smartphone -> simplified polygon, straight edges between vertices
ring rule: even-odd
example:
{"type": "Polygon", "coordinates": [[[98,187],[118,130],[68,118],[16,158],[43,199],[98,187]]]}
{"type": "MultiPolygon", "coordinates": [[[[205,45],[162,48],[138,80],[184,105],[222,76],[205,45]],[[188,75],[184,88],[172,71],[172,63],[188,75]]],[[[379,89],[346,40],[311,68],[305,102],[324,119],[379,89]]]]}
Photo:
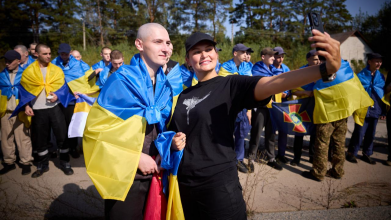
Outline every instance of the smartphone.
{"type": "MultiPolygon", "coordinates": [[[[310,12],[309,14],[308,12],[308,16],[310,24],[311,30],[315,29],[323,33],[324,33],[323,23],[322,22],[321,17],[318,13],[314,12],[310,12]]],[[[318,56],[320,60],[324,60],[326,59],[322,56],[318,56]]],[[[317,46],[316,50],[325,50],[322,48],[318,48],[317,46]]]]}

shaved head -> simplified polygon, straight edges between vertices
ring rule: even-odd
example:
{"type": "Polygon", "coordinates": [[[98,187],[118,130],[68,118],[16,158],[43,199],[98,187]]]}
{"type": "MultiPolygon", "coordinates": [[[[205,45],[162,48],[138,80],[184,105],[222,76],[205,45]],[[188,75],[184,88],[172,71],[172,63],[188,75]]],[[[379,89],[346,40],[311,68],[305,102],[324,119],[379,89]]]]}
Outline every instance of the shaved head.
{"type": "Polygon", "coordinates": [[[73,50],[72,49],[71,54],[75,59],[80,60],[82,59],[82,57],[79,51],[75,50],[73,50]]]}
{"type": "Polygon", "coordinates": [[[161,25],[157,23],[149,23],[142,25],[138,30],[137,35],[137,39],[146,40],[151,34],[157,30],[163,30],[168,33],[166,29],[161,25]]]}

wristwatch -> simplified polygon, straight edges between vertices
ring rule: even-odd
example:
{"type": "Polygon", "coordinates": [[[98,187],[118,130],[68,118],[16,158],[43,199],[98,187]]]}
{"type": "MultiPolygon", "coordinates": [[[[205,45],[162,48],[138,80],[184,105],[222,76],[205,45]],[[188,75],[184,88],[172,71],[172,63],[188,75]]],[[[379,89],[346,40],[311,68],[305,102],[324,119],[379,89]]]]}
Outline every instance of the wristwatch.
{"type": "Polygon", "coordinates": [[[322,63],[319,67],[319,68],[323,82],[327,82],[332,81],[336,78],[336,73],[335,73],[331,75],[328,74],[326,66],[326,63],[322,63]]]}

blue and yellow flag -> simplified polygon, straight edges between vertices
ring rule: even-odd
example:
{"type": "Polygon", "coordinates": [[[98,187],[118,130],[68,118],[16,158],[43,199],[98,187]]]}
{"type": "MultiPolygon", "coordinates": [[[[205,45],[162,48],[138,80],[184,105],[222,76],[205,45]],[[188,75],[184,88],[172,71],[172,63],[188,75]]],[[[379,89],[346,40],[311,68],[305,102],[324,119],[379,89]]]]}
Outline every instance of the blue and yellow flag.
{"type": "Polygon", "coordinates": [[[166,131],[166,125],[170,117],[173,95],[173,90],[161,67],[157,72],[155,90],[147,69],[139,54],[136,54],[131,61],[131,65],[124,65],[119,68],[116,73],[109,77],[98,98],[92,107],[88,116],[83,138],[83,146],[85,161],[87,172],[103,199],[111,199],[124,201],[136,174],[145,136],[145,129],[147,124],[157,124],[158,132],[161,133],[166,131]]]}
{"type": "Polygon", "coordinates": [[[38,61],[35,61],[23,71],[21,78],[20,83],[17,87],[19,91],[19,103],[11,117],[12,117],[19,113],[22,109],[27,104],[38,96],[42,91],[44,89],[47,97],[51,91],[56,94],[59,100],[64,107],[67,107],[69,102],[73,100],[74,96],[69,91],[69,89],[65,81],[65,77],[63,72],[60,68],[53,64],[49,63],[47,67],[47,71],[45,80],[44,82],[43,76],[38,61]]]}
{"type": "Polygon", "coordinates": [[[28,56],[28,60],[26,64],[21,64],[19,65],[19,69],[23,72],[31,63],[35,62],[35,58],[34,60],[31,56],[28,56]]]}
{"type": "MultiPolygon", "coordinates": [[[[19,66],[19,68],[16,74],[13,85],[12,83],[11,83],[8,70],[5,68],[0,74],[0,94],[1,92],[0,101],[0,118],[4,116],[6,112],[7,108],[7,103],[9,99],[13,96],[15,97],[16,105],[20,104],[19,103],[19,91],[18,86],[20,86],[20,82],[22,74],[22,72],[25,70],[19,66]]],[[[31,123],[31,117],[26,115],[22,110],[18,115],[19,120],[24,123],[26,127],[29,127],[31,123]]]]}
{"type": "Polygon", "coordinates": [[[69,60],[68,65],[64,66],[63,61],[60,56],[57,57],[51,62],[62,69],[64,73],[66,82],[73,93],[78,92],[83,94],[94,93],[92,92],[96,92],[100,89],[96,86],[90,85],[88,80],[88,76],[93,72],[92,68],[88,69],[87,71],[85,70],[86,66],[76,59],[71,55],[70,56],[69,60]]]}
{"type": "Polygon", "coordinates": [[[319,80],[315,83],[314,88],[315,105],[314,112],[314,124],[323,124],[343,119],[348,117],[353,114],[356,123],[362,126],[367,112],[367,107],[373,105],[373,101],[364,89],[358,78],[354,73],[347,61],[342,60],[340,69],[336,72],[336,77],[333,81],[327,82],[319,80]]]}
{"type": "Polygon", "coordinates": [[[369,71],[369,66],[367,66],[367,67],[357,74],[357,76],[365,90],[368,94],[369,95],[373,92],[375,92],[379,98],[383,101],[383,103],[387,105],[387,108],[389,108],[390,104],[388,100],[389,100],[390,92],[389,94],[385,94],[384,92],[385,80],[384,76],[381,74],[379,70],[376,70],[376,71],[373,77],[372,77],[370,69],[369,71]]]}
{"type": "Polygon", "coordinates": [[[97,63],[93,65],[92,64],[92,69],[95,70],[99,68],[104,69],[106,65],[105,64],[103,60],[102,60],[97,63]]]}
{"type": "Polygon", "coordinates": [[[180,68],[183,84],[183,90],[187,89],[188,88],[197,84],[198,84],[198,79],[194,71],[190,71],[186,66],[185,64],[184,64],[180,66],[180,68]]]}
{"type": "Polygon", "coordinates": [[[81,137],[83,137],[83,134],[85,127],[88,114],[92,106],[96,100],[96,98],[90,97],[86,95],[80,94],[79,93],[79,98],[76,99],[76,105],[75,103],[74,113],[72,116],[72,118],[68,128],[68,138],[81,137]]]}
{"type": "MultiPolygon", "coordinates": [[[[280,74],[282,73],[278,71],[274,71],[276,68],[272,65],[270,65],[270,68],[265,64],[261,61],[259,61],[253,66],[252,71],[253,76],[259,76],[270,77],[275,76],[280,74]]],[[[279,104],[282,100],[282,93],[279,93],[274,95],[274,102],[279,102],[279,104]]],[[[269,100],[271,101],[266,105],[268,109],[269,108],[272,108],[272,104],[273,100],[269,100]]]]}
{"type": "Polygon", "coordinates": [[[230,60],[222,64],[220,69],[218,73],[219,76],[237,75],[241,75],[252,76],[251,69],[252,71],[252,66],[247,62],[242,62],[239,66],[239,70],[237,67],[233,59],[230,60]]]}
{"type": "Polygon", "coordinates": [[[177,176],[179,165],[183,155],[183,149],[180,151],[175,151],[170,148],[172,140],[176,132],[168,131],[160,134],[155,141],[156,148],[157,148],[162,158],[161,167],[165,169],[162,181],[163,183],[163,192],[165,193],[167,200],[167,205],[166,220],[180,220],[184,219],[184,214],[181,201],[177,176]]]}
{"type": "Polygon", "coordinates": [[[272,106],[269,110],[271,116],[273,129],[275,131],[277,130],[282,131],[288,134],[300,136],[309,135],[314,132],[315,126],[313,123],[313,113],[315,102],[313,98],[306,98],[302,99],[296,100],[279,103],[273,102],[272,106]]]}
{"type": "Polygon", "coordinates": [[[97,80],[96,79],[96,84],[101,90],[102,88],[106,82],[108,78],[109,73],[112,67],[112,66],[111,62],[109,65],[105,66],[101,72],[100,71],[99,76],[97,80]]]}

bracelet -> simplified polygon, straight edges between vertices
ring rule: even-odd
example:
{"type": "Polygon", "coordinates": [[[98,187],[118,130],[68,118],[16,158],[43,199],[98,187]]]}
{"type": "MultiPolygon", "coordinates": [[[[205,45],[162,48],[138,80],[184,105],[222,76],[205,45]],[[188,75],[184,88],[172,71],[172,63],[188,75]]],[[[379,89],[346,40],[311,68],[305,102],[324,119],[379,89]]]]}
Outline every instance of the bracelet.
{"type": "Polygon", "coordinates": [[[333,79],[333,77],[330,77],[327,71],[326,64],[327,63],[322,63],[319,67],[320,73],[323,81],[325,82],[332,81],[333,79]]]}

